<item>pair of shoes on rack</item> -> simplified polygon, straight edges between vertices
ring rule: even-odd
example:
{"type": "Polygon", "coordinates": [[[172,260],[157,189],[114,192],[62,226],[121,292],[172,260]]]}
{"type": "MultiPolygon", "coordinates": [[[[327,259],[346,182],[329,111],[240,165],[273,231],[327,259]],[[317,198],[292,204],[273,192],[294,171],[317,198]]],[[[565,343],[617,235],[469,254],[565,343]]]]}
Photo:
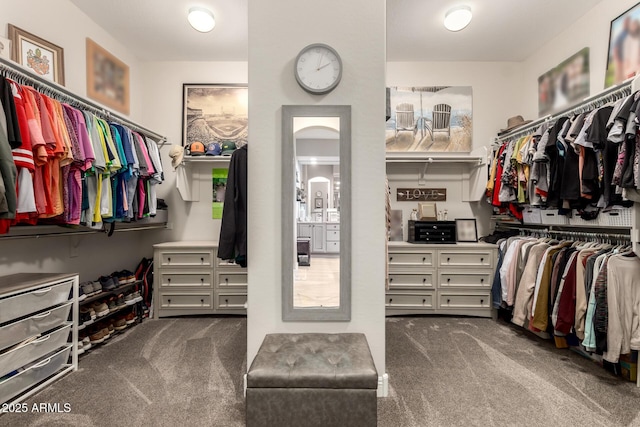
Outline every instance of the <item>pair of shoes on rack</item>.
{"type": "Polygon", "coordinates": [[[126,324],[129,325],[134,324],[136,320],[136,317],[134,313],[132,312],[130,312],[124,317],[125,321],[126,324]]]}
{"type": "Polygon", "coordinates": [[[117,278],[113,276],[102,276],[97,280],[100,282],[102,290],[103,291],[107,292],[112,290],[119,286],[120,284],[117,278]]]}
{"type": "Polygon", "coordinates": [[[82,292],[86,296],[92,296],[102,292],[102,288],[101,284],[96,282],[88,281],[89,282],[84,282],[80,284],[80,288],[82,292]]]}
{"type": "Polygon", "coordinates": [[[123,271],[115,272],[111,276],[117,278],[118,281],[120,285],[128,284],[130,283],[134,283],[136,280],[135,274],[132,272],[128,270],[121,270],[123,271]]]}
{"type": "Polygon", "coordinates": [[[124,300],[127,305],[132,305],[143,300],[139,292],[140,291],[134,291],[124,296],[124,300]]]}
{"type": "Polygon", "coordinates": [[[91,307],[81,307],[79,317],[80,317],[79,322],[79,324],[83,327],[85,327],[94,323],[94,322],[97,317],[97,315],[93,307],[89,306],[91,307]]]}
{"type": "Polygon", "coordinates": [[[98,301],[94,303],[93,303],[91,307],[95,312],[97,317],[101,317],[105,316],[110,313],[110,310],[108,305],[103,301],[98,301]]]}

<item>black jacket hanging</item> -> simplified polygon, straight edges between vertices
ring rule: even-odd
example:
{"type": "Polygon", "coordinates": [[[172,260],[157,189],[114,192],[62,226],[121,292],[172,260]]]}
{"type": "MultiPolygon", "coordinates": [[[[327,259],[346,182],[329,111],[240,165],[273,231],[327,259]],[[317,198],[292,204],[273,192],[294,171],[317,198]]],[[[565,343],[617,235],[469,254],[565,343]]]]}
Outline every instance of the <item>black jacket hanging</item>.
{"type": "Polygon", "coordinates": [[[224,202],[221,228],[219,240],[218,254],[216,255],[221,259],[235,259],[240,266],[246,267],[247,245],[247,145],[244,146],[234,151],[230,163],[224,202]]]}

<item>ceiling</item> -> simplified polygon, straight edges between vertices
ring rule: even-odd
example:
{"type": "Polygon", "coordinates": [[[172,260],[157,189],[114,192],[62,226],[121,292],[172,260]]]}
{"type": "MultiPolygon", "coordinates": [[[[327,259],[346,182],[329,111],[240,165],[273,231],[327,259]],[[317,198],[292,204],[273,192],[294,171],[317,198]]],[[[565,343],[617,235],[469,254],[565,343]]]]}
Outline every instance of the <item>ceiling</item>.
{"type": "MultiPolygon", "coordinates": [[[[441,22],[448,7],[462,3],[458,0],[387,0],[387,60],[392,61],[522,61],[564,30],[567,24],[576,20],[602,0],[464,0],[474,11],[474,19],[465,30],[455,33],[445,30],[441,22]]],[[[143,61],[167,60],[172,61],[247,61],[248,43],[247,0],[179,0],[163,1],[160,8],[157,0],[112,0],[106,1],[70,0],[80,9],[123,44],[127,46],[143,61]],[[216,28],[210,33],[198,33],[189,26],[186,19],[188,9],[194,6],[204,6],[212,10],[216,19],[216,28]]]]}

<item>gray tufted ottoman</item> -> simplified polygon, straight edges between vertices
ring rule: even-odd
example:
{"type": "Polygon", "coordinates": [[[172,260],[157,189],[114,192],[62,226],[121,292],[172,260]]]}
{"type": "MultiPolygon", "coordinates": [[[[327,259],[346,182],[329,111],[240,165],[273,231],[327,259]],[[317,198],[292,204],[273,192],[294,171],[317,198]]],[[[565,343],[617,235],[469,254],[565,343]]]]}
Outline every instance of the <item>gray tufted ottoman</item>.
{"type": "Polygon", "coordinates": [[[375,426],[377,422],[377,392],[378,375],[364,334],[347,333],[339,334],[267,334],[248,372],[247,379],[246,412],[247,427],[263,426],[349,426],[375,426]]]}

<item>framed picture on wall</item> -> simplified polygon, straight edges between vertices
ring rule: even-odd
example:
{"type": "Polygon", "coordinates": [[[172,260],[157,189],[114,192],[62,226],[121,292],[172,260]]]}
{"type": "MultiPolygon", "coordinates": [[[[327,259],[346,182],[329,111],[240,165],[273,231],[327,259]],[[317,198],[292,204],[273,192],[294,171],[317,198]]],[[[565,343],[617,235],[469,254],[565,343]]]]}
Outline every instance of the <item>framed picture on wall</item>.
{"type": "MultiPolygon", "coordinates": [[[[11,42],[11,59],[16,62],[28,68],[36,74],[48,80],[64,85],[64,65],[63,48],[15,26],[8,24],[8,35],[11,42]]],[[[10,46],[6,46],[0,51],[8,50],[10,46]]]]}
{"type": "Polygon", "coordinates": [[[476,219],[456,219],[456,242],[478,242],[476,219]]]}
{"type": "Polygon", "coordinates": [[[129,114],[130,104],[129,67],[123,62],[92,40],[87,37],[86,42],[87,68],[87,95],[91,98],[107,106],[124,114],[129,114]]]}
{"type": "Polygon", "coordinates": [[[388,87],[388,107],[389,117],[386,122],[385,140],[387,157],[401,157],[407,154],[411,155],[435,152],[470,152],[472,147],[473,123],[473,111],[472,86],[418,86],[414,87],[388,87]]]}
{"type": "Polygon", "coordinates": [[[195,141],[201,141],[206,147],[209,142],[216,142],[233,141],[238,149],[247,142],[248,134],[248,89],[246,85],[238,84],[183,84],[183,110],[182,143],[185,147],[195,141]]]}
{"type": "Polygon", "coordinates": [[[607,68],[605,78],[605,88],[622,83],[625,80],[636,75],[640,70],[640,2],[616,18],[611,22],[608,49],[607,68]]]}
{"type": "Polygon", "coordinates": [[[315,205],[314,205],[316,209],[322,209],[323,207],[323,199],[321,198],[315,198],[315,205]]]}

